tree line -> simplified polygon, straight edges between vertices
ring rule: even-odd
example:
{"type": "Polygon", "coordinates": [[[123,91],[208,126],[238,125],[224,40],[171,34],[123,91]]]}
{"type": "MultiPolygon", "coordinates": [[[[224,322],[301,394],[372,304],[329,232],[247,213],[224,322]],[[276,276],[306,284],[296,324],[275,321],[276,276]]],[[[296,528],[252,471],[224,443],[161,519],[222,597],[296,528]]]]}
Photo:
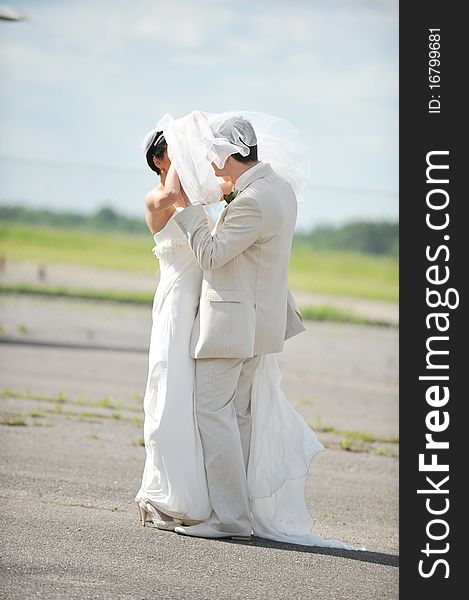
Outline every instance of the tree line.
{"type": "Polygon", "coordinates": [[[18,206],[0,206],[0,220],[4,222],[8,221],[27,224],[33,224],[54,227],[59,227],[105,231],[111,232],[115,231],[140,234],[148,233],[148,229],[143,219],[138,219],[125,216],[121,214],[109,207],[102,207],[95,212],[90,214],[84,214],[65,212],[60,212],[42,209],[34,209],[18,206]]]}
{"type": "MultiPolygon", "coordinates": [[[[318,226],[307,232],[295,233],[294,246],[304,245],[312,249],[327,251],[331,250],[354,251],[362,253],[378,255],[398,256],[399,246],[398,238],[399,232],[397,222],[387,221],[356,221],[339,226],[318,226]]],[[[28,208],[19,206],[0,206],[0,221],[58,227],[138,234],[147,234],[148,230],[143,218],[139,219],[128,217],[119,213],[110,207],[103,207],[91,214],[81,214],[28,208]]]]}
{"type": "Polygon", "coordinates": [[[355,221],[338,227],[330,226],[319,226],[306,233],[296,233],[295,238],[295,244],[305,244],[316,250],[333,250],[354,251],[362,253],[397,257],[399,252],[399,227],[397,222],[387,221],[355,221]]]}

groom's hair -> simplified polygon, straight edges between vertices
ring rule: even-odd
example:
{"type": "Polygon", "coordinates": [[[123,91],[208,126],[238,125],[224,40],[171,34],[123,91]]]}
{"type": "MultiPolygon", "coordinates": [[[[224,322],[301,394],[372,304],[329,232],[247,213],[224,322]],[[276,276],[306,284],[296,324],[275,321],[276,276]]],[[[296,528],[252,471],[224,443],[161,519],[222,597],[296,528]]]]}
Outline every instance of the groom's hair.
{"type": "Polygon", "coordinates": [[[162,159],[167,149],[167,144],[162,131],[155,133],[146,154],[146,158],[148,166],[159,175],[161,174],[159,168],[155,165],[153,161],[153,157],[160,159],[162,159]]]}
{"type": "Polygon", "coordinates": [[[253,145],[255,146],[248,146],[249,150],[249,151],[248,155],[244,156],[242,154],[238,153],[232,154],[231,156],[238,161],[244,163],[258,161],[258,154],[257,145],[253,145]]]}

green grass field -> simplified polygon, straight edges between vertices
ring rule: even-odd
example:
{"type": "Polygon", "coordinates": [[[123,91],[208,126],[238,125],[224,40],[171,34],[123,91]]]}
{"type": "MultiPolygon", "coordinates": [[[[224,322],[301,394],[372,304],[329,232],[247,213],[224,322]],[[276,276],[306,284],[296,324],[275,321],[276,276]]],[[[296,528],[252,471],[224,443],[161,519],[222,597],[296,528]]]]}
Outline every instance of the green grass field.
{"type": "Polygon", "coordinates": [[[290,265],[290,275],[289,280],[291,288],[331,294],[382,300],[398,301],[398,262],[397,258],[339,251],[324,251],[314,250],[302,244],[295,244],[292,250],[290,265]]]}
{"type": "MultiPolygon", "coordinates": [[[[154,244],[151,236],[116,234],[68,229],[62,229],[7,223],[0,223],[0,254],[10,260],[23,260],[46,264],[57,263],[154,273],[156,260],[151,251],[154,244]]],[[[300,290],[366,298],[397,301],[398,297],[398,266],[397,259],[353,253],[330,251],[316,251],[302,244],[295,244],[292,251],[290,267],[290,287],[294,290],[300,290]]]]}
{"type": "Polygon", "coordinates": [[[146,237],[137,235],[117,234],[60,228],[53,228],[41,226],[32,226],[0,222],[0,254],[15,260],[25,260],[40,263],[61,263],[97,267],[102,267],[145,272],[154,272],[156,259],[151,252],[154,243],[150,234],[146,237]]]}

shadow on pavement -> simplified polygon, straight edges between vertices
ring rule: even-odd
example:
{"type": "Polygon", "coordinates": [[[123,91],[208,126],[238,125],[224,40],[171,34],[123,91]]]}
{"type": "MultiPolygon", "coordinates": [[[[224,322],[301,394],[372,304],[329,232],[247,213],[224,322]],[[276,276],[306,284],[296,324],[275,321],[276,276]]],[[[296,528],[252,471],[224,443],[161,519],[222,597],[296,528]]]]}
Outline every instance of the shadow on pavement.
{"type": "Polygon", "coordinates": [[[219,540],[220,542],[259,547],[269,548],[287,551],[291,551],[322,555],[333,556],[346,559],[395,567],[399,566],[399,555],[382,553],[380,552],[347,550],[343,549],[314,546],[306,546],[273,541],[253,536],[250,541],[237,541],[226,539],[219,540]]]}

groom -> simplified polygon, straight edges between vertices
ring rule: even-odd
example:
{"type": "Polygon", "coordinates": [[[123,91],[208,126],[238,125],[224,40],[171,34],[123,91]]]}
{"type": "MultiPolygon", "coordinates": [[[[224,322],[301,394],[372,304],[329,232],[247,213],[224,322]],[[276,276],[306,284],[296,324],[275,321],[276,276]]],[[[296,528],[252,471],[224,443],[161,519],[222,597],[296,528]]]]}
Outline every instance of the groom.
{"type": "Polygon", "coordinates": [[[297,212],[297,201],[291,186],[273,171],[269,165],[258,161],[256,136],[251,124],[239,116],[226,121],[221,135],[239,145],[239,132],[244,131],[250,143],[248,155],[235,154],[229,155],[221,169],[213,165],[216,176],[230,176],[238,195],[224,210],[213,232],[209,230],[203,206],[189,204],[173,218],[187,237],[193,252],[204,272],[199,311],[192,331],[191,352],[196,361],[196,407],[212,511],[208,520],[198,525],[175,528],[178,533],[199,537],[216,538],[249,538],[251,534],[250,511],[246,475],[251,435],[250,402],[253,377],[260,355],[281,352],[285,339],[305,330],[287,286],[288,265],[297,212]]]}

